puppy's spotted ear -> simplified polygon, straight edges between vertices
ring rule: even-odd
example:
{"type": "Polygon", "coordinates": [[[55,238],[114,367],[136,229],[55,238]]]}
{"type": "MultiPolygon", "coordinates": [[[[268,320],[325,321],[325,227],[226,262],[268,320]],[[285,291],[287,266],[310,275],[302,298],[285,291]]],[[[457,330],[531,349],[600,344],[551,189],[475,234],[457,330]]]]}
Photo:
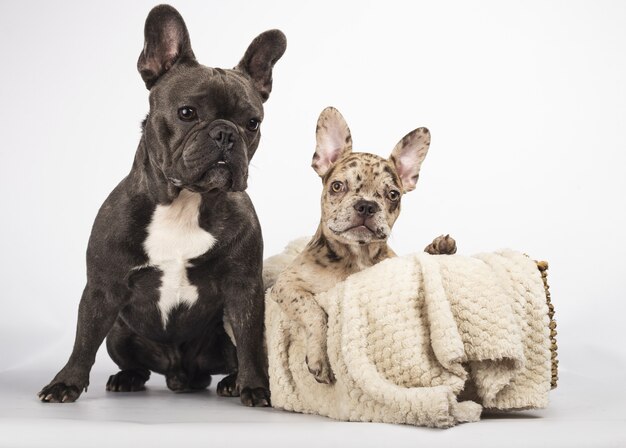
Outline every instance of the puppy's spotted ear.
{"type": "Polygon", "coordinates": [[[256,37],[249,46],[240,62],[235,69],[240,71],[249,75],[256,89],[264,102],[268,99],[272,88],[272,71],[275,64],[282,56],[286,49],[286,37],[280,30],[274,29],[265,32],[256,37]]]}
{"type": "Polygon", "coordinates": [[[328,107],[321,112],[317,123],[316,134],[316,150],[312,162],[312,166],[319,176],[323,177],[333,163],[352,152],[352,140],[350,130],[345,120],[338,110],[333,107],[328,107]]]}
{"type": "Polygon", "coordinates": [[[137,63],[138,70],[148,89],[151,89],[161,76],[165,73],[178,61],[186,60],[195,62],[195,57],[191,47],[189,35],[185,24],[181,16],[176,9],[168,5],[160,5],[153,8],[146,19],[144,31],[145,41],[144,46],[137,63]]]}
{"type": "Polygon", "coordinates": [[[394,164],[398,174],[401,179],[404,193],[415,189],[419,174],[421,165],[427,154],[429,147],[431,138],[428,129],[422,127],[414,130],[400,140],[393,150],[389,160],[394,164]]]}

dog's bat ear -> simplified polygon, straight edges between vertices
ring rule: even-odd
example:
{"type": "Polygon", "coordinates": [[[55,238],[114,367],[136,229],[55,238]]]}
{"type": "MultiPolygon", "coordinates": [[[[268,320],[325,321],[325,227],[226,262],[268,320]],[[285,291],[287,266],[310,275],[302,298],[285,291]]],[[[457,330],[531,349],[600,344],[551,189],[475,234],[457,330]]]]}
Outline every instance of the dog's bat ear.
{"type": "Polygon", "coordinates": [[[327,107],[321,113],[317,122],[316,133],[316,150],[313,156],[312,166],[319,176],[323,177],[333,163],[351,153],[352,149],[352,140],[350,130],[345,120],[339,111],[333,107],[327,107]]]}
{"type": "Polygon", "coordinates": [[[286,37],[280,30],[274,29],[265,32],[256,37],[249,46],[240,62],[235,68],[237,70],[247,74],[251,79],[254,85],[264,102],[268,99],[272,88],[272,71],[275,64],[282,56],[286,49],[286,37]]]}
{"type": "Polygon", "coordinates": [[[161,76],[166,72],[179,60],[196,61],[191,46],[189,35],[185,24],[181,16],[176,9],[168,5],[160,5],[153,8],[147,16],[144,30],[145,42],[137,63],[138,70],[148,89],[151,89],[161,76]]]}
{"type": "Polygon", "coordinates": [[[422,163],[426,156],[429,148],[431,138],[429,130],[423,127],[414,130],[402,138],[394,148],[389,159],[395,166],[397,172],[402,182],[404,193],[415,189],[422,163]]]}

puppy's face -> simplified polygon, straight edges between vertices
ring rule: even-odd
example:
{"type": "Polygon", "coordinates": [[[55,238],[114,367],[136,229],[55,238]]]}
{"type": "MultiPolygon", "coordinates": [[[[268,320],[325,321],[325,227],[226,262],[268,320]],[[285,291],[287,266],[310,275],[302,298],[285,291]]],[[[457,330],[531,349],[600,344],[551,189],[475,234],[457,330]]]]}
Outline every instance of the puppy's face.
{"type": "Polygon", "coordinates": [[[322,206],[322,224],[328,230],[326,234],[345,244],[366,244],[385,241],[389,236],[392,228],[400,212],[400,205],[402,194],[415,188],[421,164],[426,155],[430,142],[430,135],[427,129],[419,128],[405,136],[395,147],[389,159],[366,153],[352,153],[352,141],[349,129],[340,113],[335,108],[326,108],[320,116],[316,132],[317,146],[312,165],[323,181],[322,206]]]}
{"type": "Polygon", "coordinates": [[[337,239],[345,243],[357,243],[362,244],[386,240],[400,211],[402,185],[393,165],[387,160],[373,154],[361,153],[354,153],[337,162],[323,178],[324,190],[322,197],[322,221],[337,239]]]}

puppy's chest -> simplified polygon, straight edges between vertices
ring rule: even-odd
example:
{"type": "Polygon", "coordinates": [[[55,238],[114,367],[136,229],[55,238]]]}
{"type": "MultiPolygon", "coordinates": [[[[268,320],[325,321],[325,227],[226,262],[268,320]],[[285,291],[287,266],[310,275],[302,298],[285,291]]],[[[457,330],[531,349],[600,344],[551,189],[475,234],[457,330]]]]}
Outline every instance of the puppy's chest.
{"type": "Polygon", "coordinates": [[[344,281],[353,272],[341,264],[325,265],[310,260],[306,260],[297,273],[297,277],[301,278],[306,285],[306,288],[315,294],[327,291],[340,282],[344,281]]]}
{"type": "Polygon", "coordinates": [[[191,266],[190,261],[208,252],[214,245],[216,241],[212,234],[199,227],[199,211],[202,197],[198,194],[183,190],[175,200],[169,205],[157,205],[147,230],[148,234],[143,246],[148,258],[148,265],[157,268],[161,271],[161,283],[159,290],[158,306],[164,326],[167,324],[168,314],[176,305],[185,304],[190,307],[198,300],[198,291],[196,286],[190,283],[187,273],[187,268],[191,266]]]}
{"type": "Polygon", "coordinates": [[[337,260],[332,262],[326,257],[319,254],[312,254],[304,258],[300,271],[301,278],[305,280],[310,290],[315,294],[329,290],[338,283],[344,281],[351,275],[370,267],[375,263],[369,259],[363,259],[359,257],[337,260]]]}

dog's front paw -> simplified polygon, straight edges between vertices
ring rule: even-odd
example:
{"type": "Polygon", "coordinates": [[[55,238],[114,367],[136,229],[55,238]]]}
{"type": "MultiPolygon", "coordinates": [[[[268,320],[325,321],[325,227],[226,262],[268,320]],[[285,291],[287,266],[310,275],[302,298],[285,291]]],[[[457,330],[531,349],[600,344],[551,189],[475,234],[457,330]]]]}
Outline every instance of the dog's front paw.
{"type": "Polygon", "coordinates": [[[83,388],[81,387],[61,382],[53,382],[46,386],[37,394],[39,399],[43,402],[50,403],[67,403],[76,401],[82,392],[83,388]]]}
{"type": "Polygon", "coordinates": [[[267,407],[271,406],[270,395],[269,389],[262,387],[251,388],[249,387],[243,387],[240,392],[240,399],[242,403],[246,406],[253,407],[267,407]]]}
{"type": "Polygon", "coordinates": [[[217,386],[217,395],[224,397],[235,397],[240,396],[236,383],[237,376],[236,372],[227,376],[220,381],[217,386]]]}
{"type": "Polygon", "coordinates": [[[450,255],[455,254],[457,250],[456,241],[449,235],[441,235],[433,240],[433,242],[426,247],[424,251],[432,255],[450,255]]]}
{"type": "Polygon", "coordinates": [[[329,360],[324,356],[310,356],[308,354],[305,360],[309,371],[314,377],[318,383],[327,384],[331,384],[335,382],[335,378],[331,368],[329,360]]]}

